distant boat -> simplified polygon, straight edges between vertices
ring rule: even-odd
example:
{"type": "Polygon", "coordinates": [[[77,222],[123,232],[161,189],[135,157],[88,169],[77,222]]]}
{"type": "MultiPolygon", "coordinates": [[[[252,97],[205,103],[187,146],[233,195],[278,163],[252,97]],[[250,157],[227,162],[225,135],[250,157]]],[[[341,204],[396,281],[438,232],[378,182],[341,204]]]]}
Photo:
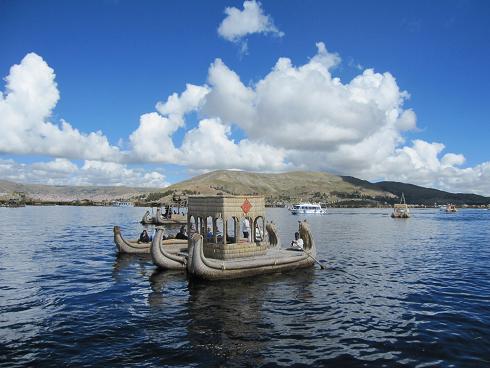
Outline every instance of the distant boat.
{"type": "Polygon", "coordinates": [[[446,204],[444,211],[447,213],[453,213],[457,212],[457,208],[452,204],[448,204],[447,206],[446,204]]]}
{"type": "Polygon", "coordinates": [[[306,203],[295,204],[290,210],[293,215],[304,214],[326,214],[328,210],[321,208],[320,204],[314,203],[308,203],[304,202],[306,203]]]}
{"type": "Polygon", "coordinates": [[[133,203],[128,201],[113,201],[112,204],[112,206],[121,207],[133,207],[133,203]]]}
{"type": "Polygon", "coordinates": [[[405,200],[404,193],[403,192],[401,196],[400,202],[399,204],[395,204],[391,216],[393,218],[408,218],[410,217],[410,213],[408,205],[407,205],[405,200]]]}
{"type": "Polygon", "coordinates": [[[141,221],[140,222],[145,225],[152,224],[158,225],[185,224],[187,223],[187,216],[183,214],[177,213],[179,214],[171,214],[171,209],[167,209],[167,216],[163,215],[161,209],[157,207],[156,213],[153,217],[150,213],[150,211],[146,211],[141,221]]]}

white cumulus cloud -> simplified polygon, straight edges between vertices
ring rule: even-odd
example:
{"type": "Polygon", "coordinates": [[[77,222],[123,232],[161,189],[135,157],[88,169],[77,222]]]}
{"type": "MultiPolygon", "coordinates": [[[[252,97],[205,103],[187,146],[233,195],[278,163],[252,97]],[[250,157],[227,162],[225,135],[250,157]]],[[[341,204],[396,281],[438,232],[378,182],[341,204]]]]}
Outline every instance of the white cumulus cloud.
{"type": "Polygon", "coordinates": [[[182,165],[194,171],[218,169],[240,169],[258,171],[285,171],[295,169],[321,170],[373,180],[395,180],[453,191],[471,192],[490,195],[490,161],[466,168],[464,155],[446,151],[445,144],[415,139],[407,144],[404,137],[407,131],[417,132],[417,115],[406,103],[411,95],[400,87],[392,73],[365,69],[348,82],[334,76],[335,69],[342,61],[338,54],[331,52],[319,41],[315,55],[302,65],[294,65],[288,57],[279,58],[269,72],[254,82],[242,81],[239,73],[231,69],[220,59],[216,59],[208,68],[207,85],[187,84],[183,93],[173,93],[165,101],[156,103],[155,111],[141,115],[139,125],[129,136],[129,150],[124,152],[113,146],[101,132],[82,133],[63,120],[56,124],[49,121],[59,98],[54,71],[36,54],[28,54],[19,65],[14,65],[6,79],[6,92],[0,94],[0,153],[15,154],[34,154],[54,157],[53,161],[22,164],[9,160],[0,160],[0,178],[24,182],[82,185],[96,184],[103,185],[164,186],[166,177],[159,171],[137,168],[127,163],[157,163],[182,165]],[[199,120],[193,129],[188,126],[185,117],[194,112],[199,120]],[[183,133],[182,145],[177,146],[173,140],[177,132],[183,133]],[[71,159],[85,160],[80,167],[71,159]]]}
{"type": "Polygon", "coordinates": [[[288,169],[284,162],[285,156],[285,150],[272,147],[261,143],[253,142],[247,139],[236,142],[230,137],[231,133],[230,127],[225,125],[218,119],[205,119],[200,121],[198,127],[187,132],[183,143],[181,149],[183,164],[191,168],[212,170],[222,168],[267,171],[276,171],[288,169]]]}
{"type": "Polygon", "coordinates": [[[243,39],[248,35],[257,33],[262,34],[271,34],[278,37],[284,36],[284,33],[282,32],[275,26],[272,18],[264,13],[261,3],[254,0],[249,1],[244,1],[243,6],[243,10],[233,7],[229,7],[225,8],[225,12],[226,16],[219,26],[218,33],[221,37],[229,41],[236,42],[242,42],[241,47],[241,52],[246,54],[247,48],[247,42],[243,39]]]}
{"type": "Polygon", "coordinates": [[[20,63],[11,67],[9,75],[5,78],[6,84],[6,93],[0,93],[0,128],[3,132],[0,136],[0,152],[19,154],[35,154],[76,159],[86,159],[115,160],[119,159],[120,153],[117,147],[111,146],[105,136],[100,132],[82,133],[62,119],[58,125],[48,121],[60,97],[55,80],[55,73],[40,56],[34,53],[28,53],[20,63]]]}
{"type": "Polygon", "coordinates": [[[158,102],[155,107],[159,113],[155,112],[145,114],[140,117],[140,125],[129,137],[131,145],[132,151],[129,155],[129,161],[149,162],[178,163],[180,159],[180,153],[174,145],[172,137],[177,130],[185,126],[185,122],[184,118],[185,114],[195,111],[200,107],[209,91],[208,87],[187,84],[186,89],[180,96],[175,93],[168,97],[167,102],[158,102]]]}
{"type": "Polygon", "coordinates": [[[403,109],[403,104],[409,94],[400,90],[394,77],[389,73],[380,74],[368,69],[346,84],[331,75],[331,69],[340,63],[340,56],[328,51],[323,43],[318,43],[316,55],[307,63],[296,68],[288,58],[280,58],[270,73],[252,86],[246,86],[235,72],[229,69],[219,58],[210,66],[208,79],[211,89],[203,106],[203,112],[212,117],[220,117],[226,124],[236,124],[246,132],[249,138],[282,148],[305,151],[318,150],[331,152],[340,149],[344,144],[352,145],[357,144],[381,131],[403,129],[413,129],[416,125],[416,117],[413,111],[403,109]]]}

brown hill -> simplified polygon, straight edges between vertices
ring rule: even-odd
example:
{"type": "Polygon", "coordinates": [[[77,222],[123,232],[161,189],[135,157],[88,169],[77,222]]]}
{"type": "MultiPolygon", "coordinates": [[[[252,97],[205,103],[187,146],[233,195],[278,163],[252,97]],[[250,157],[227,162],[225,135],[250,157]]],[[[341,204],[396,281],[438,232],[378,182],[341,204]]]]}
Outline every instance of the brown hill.
{"type": "Polygon", "coordinates": [[[156,188],[137,188],[118,186],[58,186],[34,184],[23,184],[2,180],[0,180],[0,196],[6,197],[15,192],[25,193],[25,196],[35,201],[52,202],[66,202],[80,200],[103,201],[120,200],[124,200],[143,195],[146,196],[148,193],[160,190],[156,188]]]}
{"type": "Polygon", "coordinates": [[[257,194],[264,195],[269,203],[285,202],[286,203],[303,200],[310,200],[331,203],[348,200],[362,200],[366,201],[385,198],[390,200],[397,197],[391,193],[375,188],[369,188],[351,183],[338,176],[322,172],[292,172],[276,174],[269,174],[253,173],[241,171],[222,170],[207,173],[165,188],[165,193],[202,194],[257,194]]]}

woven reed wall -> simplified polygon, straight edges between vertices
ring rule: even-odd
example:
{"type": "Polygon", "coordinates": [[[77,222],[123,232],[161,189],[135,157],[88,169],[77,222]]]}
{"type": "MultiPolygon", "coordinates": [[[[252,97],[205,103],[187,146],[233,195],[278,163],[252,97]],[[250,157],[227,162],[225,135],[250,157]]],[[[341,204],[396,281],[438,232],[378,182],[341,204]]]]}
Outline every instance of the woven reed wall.
{"type": "Polygon", "coordinates": [[[223,260],[227,260],[239,258],[258,256],[265,255],[268,249],[267,244],[256,245],[252,243],[242,243],[228,244],[224,247],[223,244],[206,243],[203,248],[205,258],[211,258],[223,260]]]}
{"type": "Polygon", "coordinates": [[[259,216],[265,217],[265,201],[264,197],[258,196],[188,196],[188,215],[193,216],[206,217],[210,216],[214,218],[228,218],[235,217],[239,218],[243,216],[255,218],[259,216]],[[247,199],[251,206],[249,211],[245,214],[242,208],[242,206],[247,199]]]}

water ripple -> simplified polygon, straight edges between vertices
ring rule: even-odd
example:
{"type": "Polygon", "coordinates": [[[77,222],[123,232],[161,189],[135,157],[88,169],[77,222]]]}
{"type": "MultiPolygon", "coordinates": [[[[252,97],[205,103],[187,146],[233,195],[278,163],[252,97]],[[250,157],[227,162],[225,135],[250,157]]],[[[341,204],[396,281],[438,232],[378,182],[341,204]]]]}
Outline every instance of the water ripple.
{"type": "MultiPolygon", "coordinates": [[[[0,367],[38,366],[48,367],[105,365],[125,367],[188,366],[338,366],[441,367],[490,366],[490,246],[490,211],[464,210],[451,215],[429,210],[416,210],[409,221],[393,221],[384,210],[330,210],[328,216],[308,217],[318,248],[318,258],[325,261],[327,270],[312,269],[240,280],[206,283],[189,282],[182,272],[161,272],[155,269],[148,255],[116,255],[112,238],[112,225],[121,225],[126,236],[135,238],[141,229],[137,223],[144,210],[135,208],[28,207],[16,209],[0,208],[3,229],[0,238],[0,367]],[[21,221],[33,218],[28,227],[21,221]]],[[[268,209],[268,216],[278,224],[281,238],[287,242],[295,230],[298,218],[281,209],[268,209]]]]}

